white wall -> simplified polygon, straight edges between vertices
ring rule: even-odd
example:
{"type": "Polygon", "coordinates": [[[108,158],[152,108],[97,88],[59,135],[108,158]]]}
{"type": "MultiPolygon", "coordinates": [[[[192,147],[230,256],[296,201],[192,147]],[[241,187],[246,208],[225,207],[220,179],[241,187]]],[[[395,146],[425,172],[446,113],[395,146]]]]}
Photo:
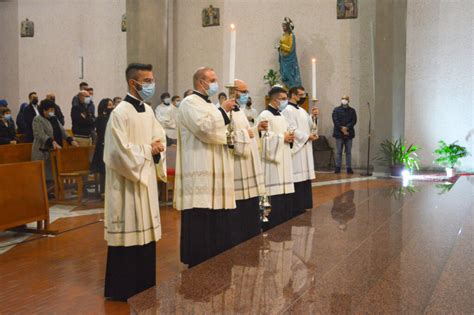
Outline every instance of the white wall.
{"type": "MultiPolygon", "coordinates": [[[[124,96],[126,87],[124,76],[124,71],[126,67],[126,33],[121,32],[121,18],[125,10],[125,0],[18,0],[17,5],[18,14],[15,28],[18,50],[9,52],[18,57],[18,78],[16,83],[20,96],[12,96],[9,100],[16,115],[19,104],[26,101],[29,91],[36,91],[41,99],[49,92],[56,93],[57,102],[61,107],[66,118],[66,127],[70,126],[70,113],[71,99],[78,91],[78,84],[84,80],[94,87],[96,106],[103,97],[124,96]],[[31,38],[19,38],[20,22],[26,18],[32,20],[35,24],[35,36],[31,38]],[[84,79],[79,79],[79,56],[84,56],[84,79]]],[[[3,77],[8,61],[3,58],[0,61],[0,71],[3,77]]],[[[9,38],[6,44],[3,40],[3,29],[2,34],[2,46],[15,41],[9,38]]]]}
{"type": "Polygon", "coordinates": [[[221,87],[228,81],[228,66],[229,24],[234,23],[237,28],[237,38],[236,77],[246,81],[249,86],[254,103],[260,111],[264,106],[264,96],[269,90],[262,79],[267,69],[279,69],[277,51],[274,49],[282,33],[281,24],[285,16],[289,16],[294,22],[297,41],[297,49],[303,85],[309,90],[310,85],[311,58],[316,57],[318,61],[318,90],[319,106],[322,112],[321,133],[328,136],[332,142],[332,127],[331,114],[335,105],[339,105],[340,96],[350,94],[353,106],[358,110],[360,119],[356,129],[358,136],[354,142],[353,153],[353,165],[365,165],[366,158],[367,111],[365,105],[368,100],[373,104],[372,73],[372,53],[370,35],[370,23],[374,21],[375,9],[375,0],[359,0],[359,18],[351,20],[336,20],[336,1],[322,0],[301,0],[292,2],[285,0],[223,0],[212,2],[213,6],[221,9],[221,26],[205,28],[201,27],[201,10],[209,5],[209,1],[177,1],[174,12],[176,24],[174,28],[174,93],[181,93],[186,89],[191,87],[191,75],[198,66],[207,65],[214,67],[221,80],[221,87]]]}
{"type": "Polygon", "coordinates": [[[18,5],[17,1],[0,1],[0,73],[0,99],[4,98],[8,100],[11,106],[16,105],[19,97],[18,78],[18,53],[19,39],[17,23],[18,19],[18,5]]]}
{"type": "MultiPolygon", "coordinates": [[[[440,139],[450,142],[458,140],[461,145],[467,146],[469,151],[474,154],[474,135],[466,141],[469,131],[474,133],[473,70],[473,32],[474,1],[468,0],[409,0],[408,5],[407,18],[406,99],[406,114],[405,133],[408,141],[418,144],[423,148],[421,154],[423,167],[435,167],[432,163],[434,157],[432,153],[440,139]]],[[[462,169],[474,169],[474,157],[463,160],[462,169]]]]}

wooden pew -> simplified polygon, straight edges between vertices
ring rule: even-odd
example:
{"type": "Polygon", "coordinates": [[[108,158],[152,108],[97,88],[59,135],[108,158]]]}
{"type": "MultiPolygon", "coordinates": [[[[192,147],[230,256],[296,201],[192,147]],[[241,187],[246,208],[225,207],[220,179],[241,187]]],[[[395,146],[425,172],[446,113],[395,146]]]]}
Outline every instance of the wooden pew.
{"type": "MultiPolygon", "coordinates": [[[[54,150],[51,154],[52,172],[55,185],[55,195],[58,201],[65,201],[65,193],[64,184],[65,182],[74,183],[77,185],[77,200],[76,204],[82,204],[84,182],[85,183],[87,181],[90,174],[90,166],[91,156],[94,151],[94,146],[88,147],[66,147],[59,150],[54,150]]],[[[96,193],[98,194],[97,176],[94,173],[94,178],[96,193]]]]}
{"type": "Polygon", "coordinates": [[[38,230],[47,229],[49,224],[49,208],[45,178],[43,161],[33,161],[29,162],[0,164],[0,176],[3,180],[0,181],[0,230],[3,230],[19,226],[36,221],[38,226],[38,230]]]}
{"type": "Polygon", "coordinates": [[[19,144],[0,145],[0,164],[11,163],[26,162],[31,161],[32,143],[21,143],[19,144]]]}

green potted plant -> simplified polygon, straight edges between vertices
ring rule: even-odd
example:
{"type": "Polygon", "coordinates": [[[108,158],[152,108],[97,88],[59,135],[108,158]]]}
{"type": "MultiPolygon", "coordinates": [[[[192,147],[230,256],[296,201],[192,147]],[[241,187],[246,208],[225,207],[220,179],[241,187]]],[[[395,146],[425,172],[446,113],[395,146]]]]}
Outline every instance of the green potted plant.
{"type": "Polygon", "coordinates": [[[401,176],[404,169],[412,171],[415,169],[418,170],[420,161],[418,156],[416,152],[420,149],[413,144],[407,145],[404,140],[400,138],[394,141],[388,140],[383,141],[380,145],[380,154],[377,160],[385,162],[390,166],[390,172],[391,176],[401,176]]]}
{"type": "Polygon", "coordinates": [[[458,164],[459,160],[469,155],[469,154],[465,147],[458,145],[456,141],[450,144],[448,144],[442,140],[439,143],[438,148],[433,152],[439,156],[434,162],[446,168],[447,177],[451,177],[455,176],[456,172],[455,167],[458,164]]]}
{"type": "Polygon", "coordinates": [[[277,70],[270,69],[264,76],[265,83],[267,83],[270,87],[271,88],[280,82],[281,78],[279,71],[277,70]]]}

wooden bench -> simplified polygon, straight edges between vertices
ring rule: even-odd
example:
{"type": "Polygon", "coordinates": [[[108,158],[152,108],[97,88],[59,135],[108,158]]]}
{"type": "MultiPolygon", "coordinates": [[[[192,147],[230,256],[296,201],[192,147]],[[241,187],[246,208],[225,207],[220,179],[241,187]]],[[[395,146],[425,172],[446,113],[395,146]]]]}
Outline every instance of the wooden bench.
{"type": "Polygon", "coordinates": [[[21,144],[16,144],[0,145],[0,164],[11,163],[26,162],[31,161],[32,143],[19,143],[21,144]]]}
{"type": "Polygon", "coordinates": [[[4,230],[37,221],[38,230],[47,229],[49,224],[49,208],[44,170],[43,161],[32,161],[30,162],[0,164],[0,177],[4,180],[0,180],[0,230],[4,230]]]}
{"type": "MultiPolygon", "coordinates": [[[[77,187],[77,200],[76,204],[81,204],[83,196],[83,188],[85,183],[88,182],[88,178],[91,173],[90,170],[90,165],[91,157],[94,151],[94,146],[88,147],[66,147],[59,150],[54,150],[51,154],[52,172],[55,185],[55,195],[58,201],[65,202],[65,182],[74,183],[77,187]]],[[[96,193],[98,195],[98,186],[96,174],[93,173],[96,193]]]]}

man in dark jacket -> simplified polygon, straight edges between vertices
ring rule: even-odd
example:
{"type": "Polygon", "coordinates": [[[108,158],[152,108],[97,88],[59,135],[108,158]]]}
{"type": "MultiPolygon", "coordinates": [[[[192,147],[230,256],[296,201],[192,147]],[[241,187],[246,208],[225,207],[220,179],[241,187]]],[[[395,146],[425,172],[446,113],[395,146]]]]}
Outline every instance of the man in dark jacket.
{"type": "Polygon", "coordinates": [[[73,106],[71,110],[72,129],[74,136],[74,140],[78,142],[80,146],[85,146],[92,145],[92,133],[95,127],[95,120],[94,118],[88,109],[88,106],[90,102],[90,94],[86,91],[81,91],[78,95],[78,99],[79,103],[77,106],[73,106]]]}
{"type": "Polygon", "coordinates": [[[51,101],[55,104],[55,116],[62,126],[64,126],[65,122],[64,116],[59,105],[56,102],[56,98],[54,93],[48,93],[45,98],[51,101]]]}
{"type": "Polygon", "coordinates": [[[355,136],[354,126],[357,124],[357,117],[355,109],[349,106],[349,96],[343,96],[341,99],[341,105],[335,108],[332,114],[332,116],[334,127],[333,137],[336,138],[336,144],[337,156],[335,173],[337,174],[341,172],[342,156],[342,149],[345,148],[347,173],[349,174],[353,174],[351,163],[351,158],[352,140],[355,136]]]}
{"type": "Polygon", "coordinates": [[[29,104],[23,111],[23,117],[25,124],[25,142],[30,143],[32,143],[34,139],[32,127],[33,120],[38,114],[39,116],[38,101],[38,96],[36,92],[32,92],[30,93],[29,94],[29,104]]]}

